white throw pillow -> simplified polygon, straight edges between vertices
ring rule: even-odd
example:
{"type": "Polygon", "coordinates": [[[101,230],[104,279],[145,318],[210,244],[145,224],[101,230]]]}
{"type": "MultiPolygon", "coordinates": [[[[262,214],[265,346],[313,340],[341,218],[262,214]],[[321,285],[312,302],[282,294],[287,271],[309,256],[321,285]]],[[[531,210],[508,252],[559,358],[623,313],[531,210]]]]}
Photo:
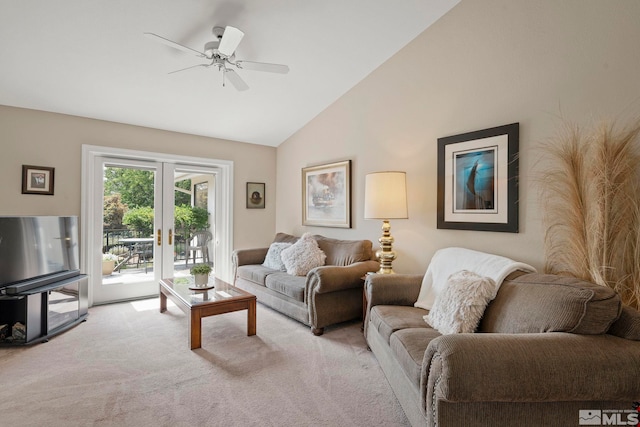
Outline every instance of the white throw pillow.
{"type": "Polygon", "coordinates": [[[262,265],[269,268],[282,271],[286,271],[286,268],[281,258],[281,251],[293,245],[292,243],[280,242],[275,242],[270,245],[264,261],[262,265]]]}
{"type": "Polygon", "coordinates": [[[326,257],[325,253],[320,249],[316,241],[310,233],[305,233],[298,241],[288,248],[282,250],[281,255],[282,260],[286,268],[288,274],[300,276],[304,276],[313,268],[324,265],[326,257]]]}
{"type": "Polygon", "coordinates": [[[494,296],[496,284],[491,278],[479,276],[475,273],[466,270],[462,270],[449,276],[446,286],[436,297],[433,306],[428,314],[424,316],[424,320],[432,327],[442,334],[465,333],[471,333],[475,331],[487,305],[494,296]]]}

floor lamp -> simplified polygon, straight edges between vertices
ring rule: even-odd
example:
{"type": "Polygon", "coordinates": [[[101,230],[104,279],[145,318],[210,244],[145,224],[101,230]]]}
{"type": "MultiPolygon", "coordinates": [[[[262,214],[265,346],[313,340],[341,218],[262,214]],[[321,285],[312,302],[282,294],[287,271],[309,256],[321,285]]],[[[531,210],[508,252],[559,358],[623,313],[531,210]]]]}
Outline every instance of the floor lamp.
{"type": "Polygon", "coordinates": [[[408,219],[406,188],[406,172],[379,172],[367,174],[365,178],[365,200],[364,219],[383,219],[382,236],[378,239],[380,247],[376,254],[380,262],[379,274],[393,274],[392,263],[396,255],[392,248],[394,240],[390,233],[390,219],[408,219]]]}

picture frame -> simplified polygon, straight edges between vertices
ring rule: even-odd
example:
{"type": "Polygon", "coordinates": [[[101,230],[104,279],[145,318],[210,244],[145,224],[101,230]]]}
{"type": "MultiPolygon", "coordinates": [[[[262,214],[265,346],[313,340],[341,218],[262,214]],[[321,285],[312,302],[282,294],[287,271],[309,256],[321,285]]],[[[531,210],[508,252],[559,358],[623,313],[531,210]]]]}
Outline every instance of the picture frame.
{"type": "Polygon", "coordinates": [[[22,165],[22,194],[54,195],[54,175],[55,169],[52,167],[47,167],[28,165],[22,165]]]}
{"type": "Polygon", "coordinates": [[[338,162],[302,168],[302,207],[303,225],[312,226],[344,228],[351,228],[351,160],[338,162]]]}
{"type": "Polygon", "coordinates": [[[518,208],[519,194],[518,190],[519,144],[519,122],[500,126],[438,139],[437,229],[452,229],[519,233],[518,208]]]}
{"type": "Polygon", "coordinates": [[[265,209],[265,183],[247,182],[246,185],[246,209],[265,209]]]}

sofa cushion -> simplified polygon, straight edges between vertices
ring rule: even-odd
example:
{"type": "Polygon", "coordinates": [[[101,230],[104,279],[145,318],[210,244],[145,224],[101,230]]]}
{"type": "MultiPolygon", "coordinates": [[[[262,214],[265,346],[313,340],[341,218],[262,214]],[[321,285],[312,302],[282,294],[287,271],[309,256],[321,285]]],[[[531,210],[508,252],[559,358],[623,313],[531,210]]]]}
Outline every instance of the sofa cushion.
{"type": "Polygon", "coordinates": [[[346,266],[358,262],[370,260],[372,257],[372,242],[368,240],[338,240],[318,235],[314,236],[321,250],[325,253],[326,257],[325,264],[327,265],[346,266]]]}
{"type": "Polygon", "coordinates": [[[288,248],[282,250],[281,255],[282,260],[286,268],[288,274],[300,276],[305,276],[308,272],[314,268],[324,265],[326,256],[318,246],[317,242],[310,233],[305,233],[298,241],[288,248]]]}
{"type": "Polygon", "coordinates": [[[423,321],[423,316],[429,312],[420,308],[409,306],[383,305],[376,305],[370,310],[369,317],[369,327],[374,327],[388,344],[391,334],[401,329],[410,328],[419,328],[432,329],[423,321]]]}
{"type": "Polygon", "coordinates": [[[420,384],[421,370],[425,351],[430,341],[440,336],[440,333],[434,329],[421,327],[419,328],[408,328],[399,330],[392,334],[390,338],[390,347],[402,369],[415,387],[419,388],[420,384]]]}
{"type": "Polygon", "coordinates": [[[269,268],[281,271],[286,271],[286,268],[282,260],[281,255],[282,250],[286,249],[292,245],[292,243],[284,242],[273,242],[270,246],[264,261],[262,265],[269,268]]]}
{"type": "Polygon", "coordinates": [[[556,332],[569,332],[579,334],[604,334],[618,317],[621,309],[620,297],[611,289],[572,277],[534,273],[520,276],[513,280],[504,280],[495,299],[488,305],[478,330],[484,332],[515,333],[556,332]]]}
{"type": "Polygon", "coordinates": [[[281,294],[288,296],[298,301],[304,302],[304,294],[306,277],[300,276],[293,276],[283,272],[276,272],[267,276],[265,283],[266,287],[281,294]]]}
{"type": "Polygon", "coordinates": [[[496,285],[491,278],[481,276],[470,271],[462,270],[449,276],[446,286],[436,297],[432,308],[424,318],[426,322],[442,334],[461,333],[473,333],[476,329],[488,303],[494,296],[496,285]]]}
{"type": "Polygon", "coordinates": [[[628,306],[624,305],[619,318],[613,323],[608,332],[610,334],[627,339],[638,341],[640,341],[640,312],[628,306]]]}
{"type": "Polygon", "coordinates": [[[244,279],[263,285],[265,284],[265,280],[268,275],[279,272],[277,270],[271,269],[262,265],[251,264],[249,265],[242,265],[237,268],[237,276],[244,279]]]}

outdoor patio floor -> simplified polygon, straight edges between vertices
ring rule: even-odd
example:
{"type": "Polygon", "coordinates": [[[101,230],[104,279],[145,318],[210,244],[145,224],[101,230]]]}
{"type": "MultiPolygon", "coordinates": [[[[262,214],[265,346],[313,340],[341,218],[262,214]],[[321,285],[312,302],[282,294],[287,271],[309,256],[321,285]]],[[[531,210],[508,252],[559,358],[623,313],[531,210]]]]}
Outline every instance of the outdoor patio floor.
{"type": "MultiPolygon", "coordinates": [[[[154,272],[152,268],[148,268],[146,274],[144,267],[134,268],[124,268],[120,271],[115,271],[111,274],[102,276],[102,285],[136,283],[154,280],[154,272]]],[[[194,265],[191,262],[187,267],[184,260],[179,260],[174,263],[174,277],[186,277],[190,276],[189,268],[194,265]]]]}

